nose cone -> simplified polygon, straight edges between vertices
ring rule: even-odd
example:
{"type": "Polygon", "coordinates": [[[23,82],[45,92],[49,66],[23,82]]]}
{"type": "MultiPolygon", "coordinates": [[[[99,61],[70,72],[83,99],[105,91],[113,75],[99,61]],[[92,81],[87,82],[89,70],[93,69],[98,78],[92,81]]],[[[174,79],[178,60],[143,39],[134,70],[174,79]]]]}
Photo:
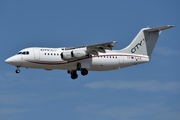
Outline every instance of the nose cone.
{"type": "Polygon", "coordinates": [[[12,58],[11,57],[7,59],[4,61],[9,64],[12,63],[12,58]]]}
{"type": "Polygon", "coordinates": [[[21,57],[18,55],[14,55],[16,56],[13,56],[5,60],[5,62],[12,65],[19,66],[21,65],[21,57]]]}

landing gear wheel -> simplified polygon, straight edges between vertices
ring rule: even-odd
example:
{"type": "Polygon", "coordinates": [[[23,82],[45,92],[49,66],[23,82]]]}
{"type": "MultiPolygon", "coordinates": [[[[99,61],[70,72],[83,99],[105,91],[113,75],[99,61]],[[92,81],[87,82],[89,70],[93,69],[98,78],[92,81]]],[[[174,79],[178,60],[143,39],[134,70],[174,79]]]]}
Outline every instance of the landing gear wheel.
{"type": "Polygon", "coordinates": [[[84,76],[88,74],[88,70],[84,68],[81,69],[81,74],[84,76]]]}
{"type": "Polygon", "coordinates": [[[78,78],[78,74],[72,74],[71,77],[73,80],[77,78],[78,78]]]}
{"type": "Polygon", "coordinates": [[[20,68],[18,65],[17,68],[15,71],[17,74],[20,73],[19,67],[20,68]]]}
{"type": "Polygon", "coordinates": [[[18,74],[19,72],[20,74],[20,70],[18,68],[15,72],[18,74]]]}
{"type": "Polygon", "coordinates": [[[73,71],[71,71],[70,75],[71,73],[71,77],[73,80],[77,78],[78,76],[77,71],[75,70],[73,71]]]}

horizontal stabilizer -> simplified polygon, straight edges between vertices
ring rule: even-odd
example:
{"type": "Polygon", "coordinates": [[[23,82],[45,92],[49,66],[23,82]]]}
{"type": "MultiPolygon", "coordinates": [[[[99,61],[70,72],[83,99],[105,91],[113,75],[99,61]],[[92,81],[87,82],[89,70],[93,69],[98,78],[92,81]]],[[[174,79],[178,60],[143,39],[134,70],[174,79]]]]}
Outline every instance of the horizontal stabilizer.
{"type": "Polygon", "coordinates": [[[166,25],[168,26],[164,26],[156,28],[148,28],[143,31],[147,32],[155,32],[160,31],[174,27],[173,25],[166,25]]]}

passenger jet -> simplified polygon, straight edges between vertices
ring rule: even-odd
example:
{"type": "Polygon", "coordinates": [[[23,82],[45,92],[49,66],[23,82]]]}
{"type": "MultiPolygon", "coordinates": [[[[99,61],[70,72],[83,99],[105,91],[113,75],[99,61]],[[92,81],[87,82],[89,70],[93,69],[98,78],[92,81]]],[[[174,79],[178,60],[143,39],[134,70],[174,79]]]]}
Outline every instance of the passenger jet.
{"type": "Polygon", "coordinates": [[[115,41],[97,44],[85,46],[74,47],[66,48],[67,47],[60,48],[56,48],[34,47],[26,48],[22,50],[21,50],[15,55],[5,60],[5,62],[9,64],[17,67],[16,71],[14,72],[19,73],[20,73],[20,67],[27,68],[36,68],[48,70],[58,69],[67,70],[67,73],[70,74],[70,75],[72,79],[76,79],[78,76],[77,71],[80,71],[83,76],[87,75],[89,70],[90,71],[105,71],[118,69],[139,64],[149,62],[150,60],[153,49],[162,30],[163,30],[174,27],[171,25],[166,25],[168,26],[164,26],[156,28],[144,28],[140,30],[140,31],[129,45],[123,49],[119,50],[112,50],[112,49],[117,42],[115,41]]]}

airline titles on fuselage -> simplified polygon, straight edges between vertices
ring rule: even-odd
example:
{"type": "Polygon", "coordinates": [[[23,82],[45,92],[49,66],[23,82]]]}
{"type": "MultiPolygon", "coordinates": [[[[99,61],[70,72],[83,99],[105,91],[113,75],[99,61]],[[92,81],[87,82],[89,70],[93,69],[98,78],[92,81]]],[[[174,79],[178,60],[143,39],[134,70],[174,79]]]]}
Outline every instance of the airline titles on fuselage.
{"type": "Polygon", "coordinates": [[[56,52],[58,50],[54,49],[42,48],[44,49],[40,49],[40,51],[49,51],[56,52]]]}

